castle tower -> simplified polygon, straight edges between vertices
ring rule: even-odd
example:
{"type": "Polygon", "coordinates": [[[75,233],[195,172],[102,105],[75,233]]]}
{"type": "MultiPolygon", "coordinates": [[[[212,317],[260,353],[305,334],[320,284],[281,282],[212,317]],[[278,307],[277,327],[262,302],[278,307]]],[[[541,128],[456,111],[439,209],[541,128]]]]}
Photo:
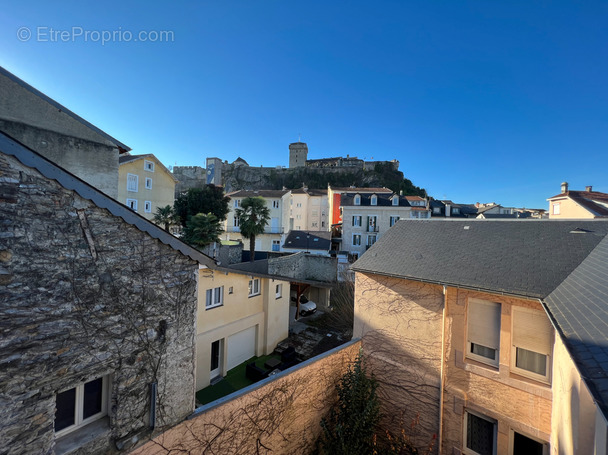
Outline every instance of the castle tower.
{"type": "Polygon", "coordinates": [[[206,181],[207,184],[222,185],[222,170],[223,164],[220,158],[213,157],[211,158],[207,158],[206,163],[207,172],[206,181]]]}
{"type": "Polygon", "coordinates": [[[289,168],[304,167],[306,163],[308,151],[307,144],[302,142],[296,142],[289,145],[289,168]]]}

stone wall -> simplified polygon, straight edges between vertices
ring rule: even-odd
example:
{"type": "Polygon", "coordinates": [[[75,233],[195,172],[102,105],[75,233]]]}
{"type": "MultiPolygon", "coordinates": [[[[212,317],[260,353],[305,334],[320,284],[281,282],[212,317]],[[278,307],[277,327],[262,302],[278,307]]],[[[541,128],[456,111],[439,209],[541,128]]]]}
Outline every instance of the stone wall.
{"type": "Polygon", "coordinates": [[[206,172],[205,168],[198,166],[174,166],[172,172],[174,176],[178,181],[175,188],[175,198],[177,198],[181,193],[186,191],[191,188],[202,188],[205,186],[206,176],[206,172]]]}
{"type": "Polygon", "coordinates": [[[337,258],[325,257],[314,255],[308,255],[303,252],[277,258],[271,258],[268,262],[268,274],[304,280],[328,282],[337,282],[337,258]]]}
{"type": "Polygon", "coordinates": [[[117,445],[127,449],[149,431],[150,383],[157,383],[156,426],[176,424],[191,412],[194,404],[194,351],[197,263],[73,192],[4,154],[0,154],[0,302],[0,452],[5,454],[78,453],[115,453],[117,445]],[[108,416],[61,438],[56,438],[54,428],[56,394],[103,375],[109,378],[108,416]]]}
{"type": "Polygon", "coordinates": [[[356,340],[293,368],[196,410],[188,420],[162,434],[132,453],[138,455],[199,454],[205,453],[214,454],[246,455],[265,453],[288,454],[306,454],[314,452],[315,442],[321,431],[320,422],[336,398],[335,384],[354,360],[360,349],[360,341],[356,340]]]}

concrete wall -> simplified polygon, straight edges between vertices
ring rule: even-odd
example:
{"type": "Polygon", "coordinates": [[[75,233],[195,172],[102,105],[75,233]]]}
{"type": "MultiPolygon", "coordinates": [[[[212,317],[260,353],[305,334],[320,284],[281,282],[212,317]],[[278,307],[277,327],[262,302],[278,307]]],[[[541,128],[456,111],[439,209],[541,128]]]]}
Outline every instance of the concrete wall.
{"type": "MultiPolygon", "coordinates": [[[[211,344],[218,340],[227,340],[231,335],[256,326],[256,338],[255,355],[259,356],[271,353],[279,342],[288,337],[289,323],[289,283],[260,277],[261,293],[252,297],[248,296],[249,275],[201,269],[199,273],[198,296],[199,304],[197,312],[197,360],[196,389],[200,390],[210,384],[211,344]],[[224,286],[224,298],[222,306],[206,309],[206,290],[224,286]],[[281,283],[283,291],[280,298],[276,298],[275,287],[281,283]]],[[[225,375],[227,371],[228,350],[225,343],[221,363],[222,367],[221,374],[225,375]]]]}
{"type": "Polygon", "coordinates": [[[118,442],[133,443],[148,432],[150,399],[149,383],[158,383],[157,425],[176,424],[192,411],[194,404],[194,346],[196,303],[196,262],[77,195],[6,155],[0,153],[0,192],[3,196],[0,212],[4,225],[0,240],[0,329],[2,343],[0,367],[0,446],[4,454],[29,454],[52,453],[60,447],[80,448],[75,453],[114,453],[118,442]],[[108,417],[59,438],[54,435],[56,393],[102,376],[109,376],[108,417]],[[86,221],[91,236],[87,241],[80,217],[86,221]],[[92,256],[91,248],[95,249],[97,257],[92,256]]]}
{"type": "Polygon", "coordinates": [[[0,130],[112,197],[117,198],[118,180],[118,147],[108,139],[95,131],[3,75],[0,75],[0,130]]]}
{"type": "Polygon", "coordinates": [[[395,434],[401,434],[402,427],[411,434],[410,422],[419,421],[414,430],[418,437],[412,442],[421,449],[425,448],[439,432],[440,375],[441,371],[441,338],[443,299],[441,286],[360,273],[355,274],[355,310],[353,336],[362,338],[363,353],[380,384],[379,393],[385,418],[384,425],[395,434]]]}
{"type": "Polygon", "coordinates": [[[126,205],[126,199],[135,199],[138,201],[137,206],[137,212],[148,220],[152,220],[158,208],[164,207],[168,205],[173,207],[176,183],[173,177],[162,165],[155,157],[147,157],[142,159],[134,160],[119,165],[119,173],[118,201],[126,205]],[[127,191],[127,174],[133,174],[138,176],[138,192],[127,191]],[[154,171],[149,171],[143,168],[145,160],[155,162],[154,171]],[[152,179],[152,189],[147,189],[145,185],[147,177],[152,179]],[[145,201],[151,202],[151,208],[150,212],[145,212],[145,201]]]}
{"type": "Polygon", "coordinates": [[[269,260],[268,267],[268,273],[272,275],[291,277],[295,279],[328,282],[333,282],[337,281],[337,258],[326,257],[315,255],[308,255],[303,252],[277,258],[273,258],[269,260]]]}
{"type": "Polygon", "coordinates": [[[206,453],[244,455],[257,453],[308,454],[313,452],[316,440],[321,431],[320,421],[336,398],[335,385],[359,352],[360,342],[354,341],[282,373],[197,410],[190,419],[160,435],[134,452],[133,455],[166,455],[174,453],[206,453]]]}

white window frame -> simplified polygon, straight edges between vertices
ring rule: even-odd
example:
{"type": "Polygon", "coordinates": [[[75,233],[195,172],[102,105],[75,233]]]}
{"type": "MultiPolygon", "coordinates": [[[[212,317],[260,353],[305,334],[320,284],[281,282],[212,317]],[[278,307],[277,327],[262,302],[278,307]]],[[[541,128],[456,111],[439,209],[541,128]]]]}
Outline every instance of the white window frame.
{"type": "Polygon", "coordinates": [[[145,201],[144,204],[144,209],[145,213],[151,213],[152,211],[152,205],[151,201],[145,201]]]}
{"type": "Polygon", "coordinates": [[[279,201],[277,200],[273,200],[272,206],[274,207],[272,208],[279,208],[279,201]]]}
{"type": "Polygon", "coordinates": [[[476,412],[471,411],[467,409],[464,414],[463,431],[463,448],[462,453],[468,455],[480,455],[479,453],[473,450],[468,447],[467,433],[468,427],[468,415],[476,416],[475,417],[481,419],[493,424],[493,455],[496,455],[497,451],[497,422],[496,420],[483,415],[476,412]]]}
{"type": "Polygon", "coordinates": [[[152,189],[152,178],[146,177],[145,180],[145,188],[148,189],[152,189]]]}
{"type": "Polygon", "coordinates": [[[249,280],[248,291],[248,297],[253,297],[259,295],[260,295],[261,291],[260,280],[259,278],[253,278],[249,280]]]}
{"type": "Polygon", "coordinates": [[[436,214],[441,214],[441,207],[434,207],[433,209],[433,213],[436,214]]]}
{"type": "Polygon", "coordinates": [[[138,178],[139,176],[135,174],[127,173],[127,191],[132,192],[138,192],[138,178]]]}
{"type": "Polygon", "coordinates": [[[378,219],[377,215],[371,215],[367,217],[367,232],[378,232],[378,219]]]}
{"type": "Polygon", "coordinates": [[[377,235],[375,234],[369,234],[371,235],[367,235],[367,242],[366,246],[371,247],[377,240],[377,235]]]}
{"type": "Polygon", "coordinates": [[[390,227],[394,226],[400,219],[400,217],[398,216],[390,216],[389,223],[390,227]]]}
{"type": "Polygon", "coordinates": [[[361,227],[362,221],[362,215],[353,215],[352,218],[352,226],[355,227],[361,227]]]}
{"type": "Polygon", "coordinates": [[[394,206],[398,206],[399,204],[399,198],[398,196],[394,196],[392,200],[392,205],[394,206]]]}
{"type": "Polygon", "coordinates": [[[275,298],[278,299],[282,297],[282,283],[278,283],[280,284],[276,284],[275,291],[275,298]]]}
{"type": "Polygon", "coordinates": [[[371,196],[370,201],[370,205],[375,206],[377,205],[377,194],[376,196],[375,194],[371,196]]]}
{"type": "Polygon", "coordinates": [[[144,170],[151,172],[154,172],[155,163],[153,161],[145,160],[144,161],[144,170]]]}
{"type": "Polygon", "coordinates": [[[127,198],[126,201],[126,205],[131,209],[136,212],[137,212],[138,200],[136,199],[127,198]]]}
{"type": "Polygon", "coordinates": [[[552,363],[554,339],[554,331],[548,317],[544,311],[521,307],[512,307],[511,322],[511,371],[519,375],[547,384],[551,384],[552,368],[552,363]],[[517,366],[517,359],[518,349],[521,349],[545,356],[545,375],[540,374],[517,366]]]}
{"type": "Polygon", "coordinates": [[[354,205],[358,205],[357,206],[361,205],[361,196],[359,195],[355,195],[354,198],[354,205]]]}
{"type": "Polygon", "coordinates": [[[552,204],[552,214],[555,215],[560,215],[561,213],[561,203],[557,202],[552,204]]]}
{"type": "Polygon", "coordinates": [[[353,234],[352,243],[353,246],[360,246],[361,244],[361,234],[353,234]]]}
{"type": "Polygon", "coordinates": [[[234,207],[239,209],[240,205],[241,200],[239,199],[235,199],[234,202],[234,207]]]}
{"type": "Polygon", "coordinates": [[[223,305],[224,290],[224,286],[220,286],[206,290],[206,310],[218,307],[223,305]]]}
{"type": "Polygon", "coordinates": [[[76,389],[75,398],[75,422],[74,424],[55,432],[55,437],[59,437],[72,432],[92,422],[100,419],[107,415],[108,409],[108,400],[110,376],[106,375],[101,377],[93,378],[85,382],[79,384],[75,386],[60,390],[55,396],[55,400],[57,399],[57,395],[72,389],[76,389]],[[101,411],[85,419],[83,418],[84,398],[84,386],[88,383],[102,378],[102,388],[101,411]]]}
{"type": "Polygon", "coordinates": [[[534,441],[542,445],[543,447],[543,455],[549,455],[549,443],[547,442],[532,436],[524,432],[520,431],[515,431],[514,429],[510,429],[509,434],[509,448],[508,453],[512,455],[519,455],[514,452],[514,434],[517,433],[524,437],[534,441]]]}
{"type": "Polygon", "coordinates": [[[495,367],[499,367],[500,351],[501,304],[476,298],[469,298],[467,304],[466,351],[466,357],[495,367]],[[476,345],[495,350],[495,359],[473,352],[473,345],[476,345]]]}

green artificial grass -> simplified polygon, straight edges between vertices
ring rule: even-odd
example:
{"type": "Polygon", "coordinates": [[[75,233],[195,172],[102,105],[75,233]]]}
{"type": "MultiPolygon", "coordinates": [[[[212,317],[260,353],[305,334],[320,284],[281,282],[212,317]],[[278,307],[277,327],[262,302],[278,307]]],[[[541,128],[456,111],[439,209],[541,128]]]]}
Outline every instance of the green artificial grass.
{"type": "Polygon", "coordinates": [[[265,369],[264,363],[271,358],[281,358],[276,354],[259,357],[253,357],[239,365],[228,371],[226,376],[217,383],[200,390],[196,394],[196,398],[201,405],[207,404],[241,389],[253,384],[246,376],[246,365],[254,360],[257,367],[265,369]]]}

